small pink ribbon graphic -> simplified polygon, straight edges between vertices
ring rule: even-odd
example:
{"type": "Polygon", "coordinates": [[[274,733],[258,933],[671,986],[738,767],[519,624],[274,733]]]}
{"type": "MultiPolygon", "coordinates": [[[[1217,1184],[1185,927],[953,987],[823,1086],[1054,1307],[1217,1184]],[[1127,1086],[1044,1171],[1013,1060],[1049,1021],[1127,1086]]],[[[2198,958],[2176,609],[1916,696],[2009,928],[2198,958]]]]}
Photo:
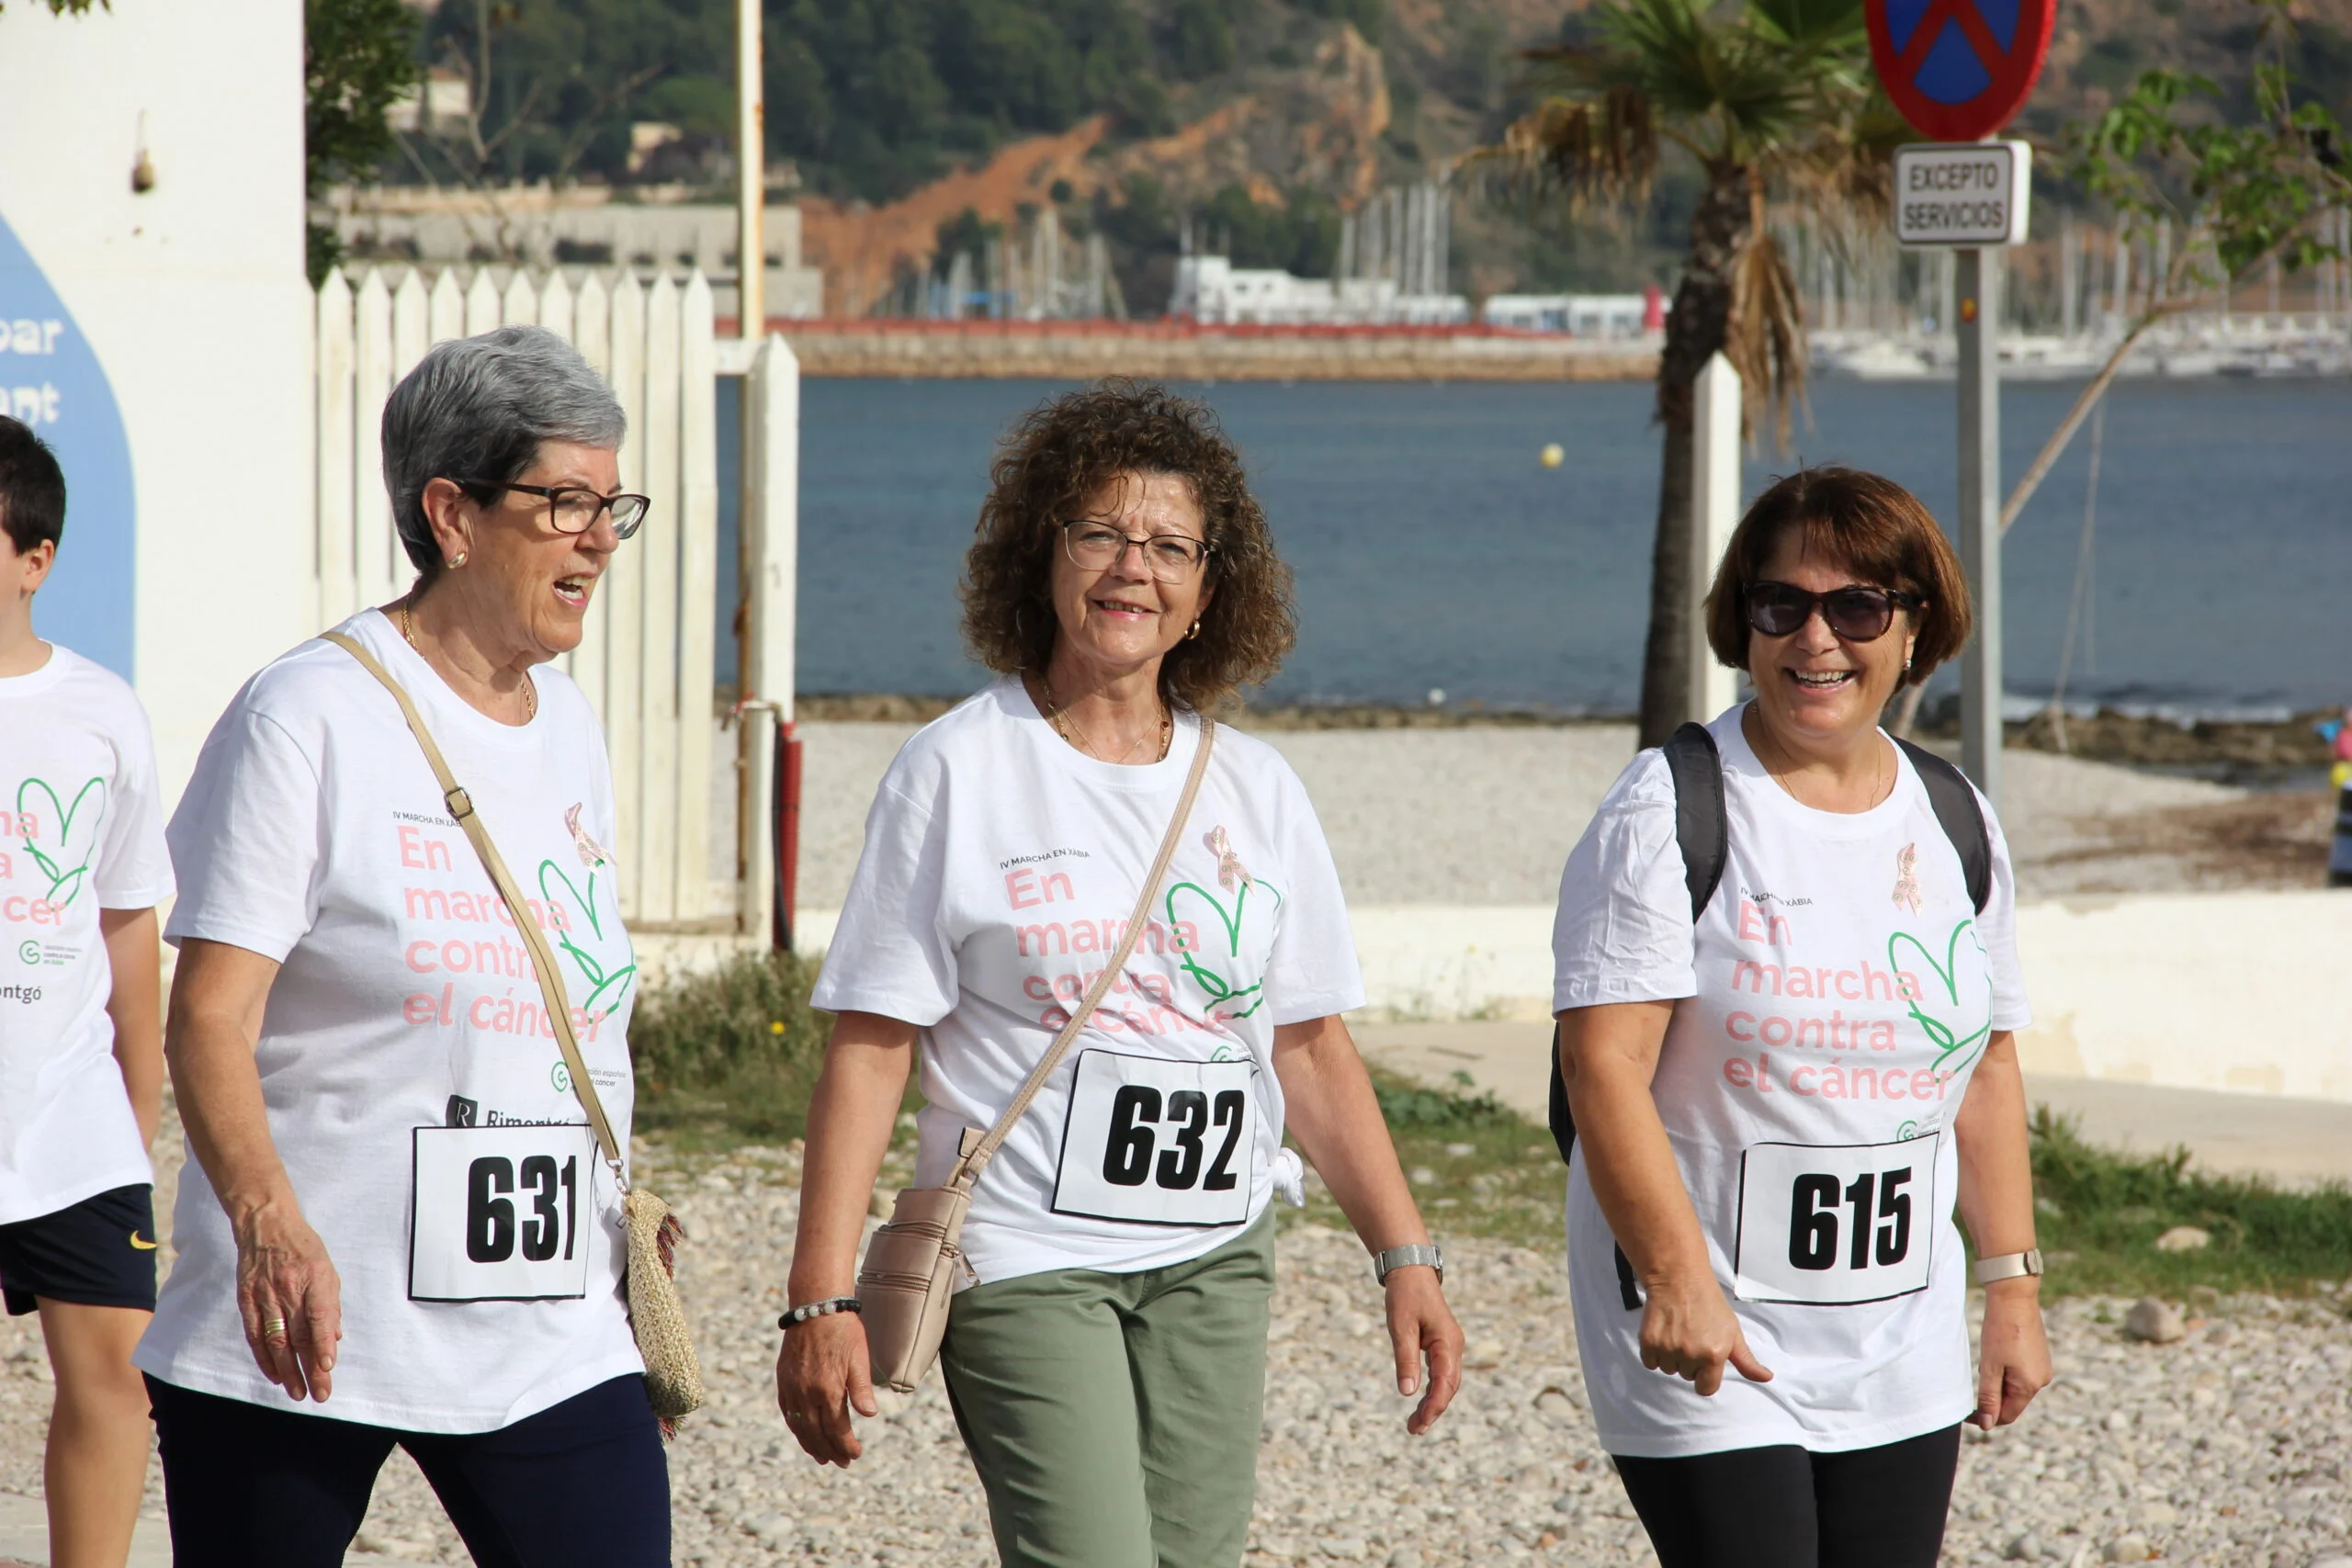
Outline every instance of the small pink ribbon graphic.
{"type": "Polygon", "coordinates": [[[1221,886],[1227,891],[1233,891],[1238,886],[1246,886],[1251,885],[1252,879],[1231,845],[1226,829],[1220,825],[1211,829],[1204,837],[1205,846],[1219,858],[1218,879],[1221,886]]]}
{"type": "Polygon", "coordinates": [[[609,863],[610,857],[585,829],[582,822],[584,803],[576,804],[566,811],[564,820],[574,842],[576,851],[582,864],[592,870],[601,864],[609,863]]]}
{"type": "Polygon", "coordinates": [[[1893,895],[1894,902],[1915,915],[1920,911],[1922,902],[1920,886],[1915,873],[1917,855],[1917,843],[1905,845],[1897,853],[1897,879],[1893,895]]]}

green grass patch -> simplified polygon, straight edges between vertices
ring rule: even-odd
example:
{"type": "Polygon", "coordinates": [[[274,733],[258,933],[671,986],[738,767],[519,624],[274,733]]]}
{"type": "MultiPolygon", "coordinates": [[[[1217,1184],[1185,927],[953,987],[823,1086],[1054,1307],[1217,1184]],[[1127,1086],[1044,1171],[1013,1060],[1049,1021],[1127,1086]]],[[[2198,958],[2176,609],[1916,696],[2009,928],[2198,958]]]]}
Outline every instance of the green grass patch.
{"type": "Polygon", "coordinates": [[[752,1142],[773,1143],[804,1135],[808,1100],[820,1068],[831,1018],[808,1002],[818,964],[786,952],[741,955],[716,971],[675,979],[642,991],[628,1031],[637,1086],[636,1128],[688,1147],[752,1142]]]}
{"type": "MultiPolygon", "coordinates": [[[[1397,1152],[1432,1235],[1442,1243],[1451,1236],[1478,1236],[1554,1247],[1559,1246],[1563,1171],[1547,1131],[1533,1125],[1487,1092],[1478,1092],[1467,1074],[1456,1073],[1448,1086],[1427,1085],[1375,1066],[1371,1068],[1374,1086],[1397,1152]]],[[[1342,1229],[1347,1224],[1326,1187],[1310,1179],[1305,1213],[1282,1207],[1282,1214],[1342,1229]]]]}
{"type": "Polygon", "coordinates": [[[2186,1148],[2147,1156],[2120,1154],[2083,1143],[2073,1120],[2057,1116],[2037,1106],[2030,1127],[2040,1236],[2049,1271],[2044,1293],[2154,1294],[2177,1299],[2195,1290],[2303,1295],[2315,1283],[2352,1277],[2352,1190],[2340,1181],[2314,1189],[2285,1190],[2267,1181],[2191,1171],[2186,1148]],[[2211,1244],[2199,1250],[2161,1252],[2154,1242],[2168,1230],[2185,1224],[2208,1232],[2211,1244]]]}
{"type": "MultiPolygon", "coordinates": [[[[2074,1122],[2036,1107],[2030,1129],[2041,1242],[2050,1267],[2044,1294],[2155,1294],[2178,1299],[2198,1292],[2307,1294],[2315,1282],[2352,1279],[2352,1190],[2343,1183],[2288,1191],[2265,1181],[2191,1171],[2187,1150],[2143,1157],[2085,1144],[2074,1122]],[[2207,1231],[2211,1242],[2198,1251],[2159,1252],[2156,1238],[2180,1224],[2207,1231]]],[[[805,1136],[807,1106],[820,1067],[831,1018],[808,1003],[818,964],[785,953],[741,956],[721,969],[645,990],[629,1030],[638,1083],[637,1127],[684,1153],[805,1136]]],[[[1371,1071],[1384,1117],[1434,1235],[1477,1236],[1554,1249],[1560,1244],[1562,1171],[1549,1134],[1458,1073],[1448,1085],[1429,1085],[1375,1066],[1371,1071]]],[[[1310,1179],[1308,1210],[1282,1213],[1340,1228],[1346,1224],[1323,1184],[1310,1179]]],[[[906,1109],[921,1103],[910,1081],[906,1109]]]]}

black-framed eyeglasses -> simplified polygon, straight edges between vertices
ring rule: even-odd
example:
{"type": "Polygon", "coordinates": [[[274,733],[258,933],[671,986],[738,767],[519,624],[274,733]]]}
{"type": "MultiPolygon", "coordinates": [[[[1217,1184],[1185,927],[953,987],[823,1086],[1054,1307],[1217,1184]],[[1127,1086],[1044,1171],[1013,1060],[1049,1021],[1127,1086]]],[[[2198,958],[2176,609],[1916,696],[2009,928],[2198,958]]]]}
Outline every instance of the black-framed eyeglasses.
{"type": "Polygon", "coordinates": [[[1069,559],[1085,570],[1107,570],[1118,561],[1131,546],[1139,551],[1152,577],[1162,582],[1174,583],[1187,581],[1199,571],[1213,549],[1206,541],[1175,534],[1131,535],[1099,520],[1071,519],[1060,524],[1069,559]]]}
{"type": "Polygon", "coordinates": [[[549,487],[511,482],[468,481],[468,488],[483,491],[511,491],[537,496],[547,500],[549,525],[560,533],[577,536],[589,532],[608,509],[616,537],[625,541],[640,528],[651,507],[649,496],[628,493],[606,496],[582,487],[549,487]]]}
{"type": "Polygon", "coordinates": [[[1785,583],[1762,580],[1746,586],[1743,600],[1748,623],[1758,633],[1775,637],[1791,636],[1802,628],[1818,608],[1828,628],[1841,639],[1860,643],[1872,641],[1887,633],[1897,607],[1916,612],[1928,603],[1921,595],[1856,584],[1815,594],[1785,583]]]}

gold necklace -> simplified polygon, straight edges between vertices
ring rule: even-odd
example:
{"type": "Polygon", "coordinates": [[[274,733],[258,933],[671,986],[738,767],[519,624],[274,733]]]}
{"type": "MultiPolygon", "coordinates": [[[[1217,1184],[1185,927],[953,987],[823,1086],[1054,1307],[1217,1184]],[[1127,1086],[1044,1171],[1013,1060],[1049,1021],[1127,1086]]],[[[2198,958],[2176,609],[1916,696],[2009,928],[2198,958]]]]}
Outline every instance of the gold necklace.
{"type": "MultiPolygon", "coordinates": [[[[1079,734],[1074,731],[1055,697],[1048,681],[1042,672],[1035,678],[1048,722],[1067,743],[1087,754],[1107,761],[1115,760],[1104,758],[1079,734]]],[[[1172,714],[1162,705],[1158,760],[1166,760],[1172,741],[1172,714]]],[[[1139,738],[1116,761],[1122,762],[1143,742],[1139,738]]]]}
{"type": "MultiPolygon", "coordinates": [[[[423,651],[414,636],[410,615],[410,600],[404,597],[399,604],[400,626],[404,640],[423,658],[423,651]]],[[[535,684],[526,674],[523,685],[526,708],[526,724],[535,721],[537,707],[535,684]]]]}
{"type": "MultiPolygon", "coordinates": [[[[1878,752],[1879,761],[1873,771],[1873,785],[1869,805],[1862,809],[1871,809],[1883,801],[1892,784],[1888,764],[1892,757],[1892,746],[1878,752]]],[[[1805,804],[1791,784],[1785,772],[1775,768],[1762,755],[1762,750],[1751,744],[1751,749],[1757,751],[1758,761],[1766,769],[1768,773],[1792,799],[1805,804]]],[[[1770,739],[1769,733],[1759,719],[1758,728],[1759,736],[1770,739]]],[[[1777,739],[1771,739],[1772,749],[1782,750],[1777,739]]]]}

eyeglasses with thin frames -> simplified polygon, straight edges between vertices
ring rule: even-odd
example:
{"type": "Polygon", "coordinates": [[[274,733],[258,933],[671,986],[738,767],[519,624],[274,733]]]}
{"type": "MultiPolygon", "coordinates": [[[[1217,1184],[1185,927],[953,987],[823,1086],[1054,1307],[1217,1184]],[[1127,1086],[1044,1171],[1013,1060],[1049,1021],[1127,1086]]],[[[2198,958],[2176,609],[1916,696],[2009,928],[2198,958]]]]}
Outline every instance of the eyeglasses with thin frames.
{"type": "Polygon", "coordinates": [[[511,482],[469,481],[467,488],[491,491],[509,491],[540,497],[547,501],[548,525],[558,533],[574,536],[588,533],[609,509],[616,536],[620,540],[628,540],[641,526],[650,509],[650,498],[641,494],[626,493],[605,496],[582,487],[549,487],[511,482]]]}
{"type": "Polygon", "coordinates": [[[1170,584],[1187,581],[1202,569],[1213,547],[1203,540],[1175,534],[1129,535],[1103,522],[1087,519],[1071,519],[1061,524],[1066,553],[1073,564],[1089,570],[1107,570],[1120,560],[1131,546],[1139,551],[1153,579],[1170,584]]]}
{"type": "Polygon", "coordinates": [[[1897,606],[1916,612],[1928,603],[1921,595],[1858,584],[1816,594],[1777,581],[1760,581],[1747,585],[1742,595],[1750,627],[1770,637],[1789,637],[1803,628],[1818,607],[1829,630],[1847,642],[1867,643],[1886,634],[1897,606]]]}

